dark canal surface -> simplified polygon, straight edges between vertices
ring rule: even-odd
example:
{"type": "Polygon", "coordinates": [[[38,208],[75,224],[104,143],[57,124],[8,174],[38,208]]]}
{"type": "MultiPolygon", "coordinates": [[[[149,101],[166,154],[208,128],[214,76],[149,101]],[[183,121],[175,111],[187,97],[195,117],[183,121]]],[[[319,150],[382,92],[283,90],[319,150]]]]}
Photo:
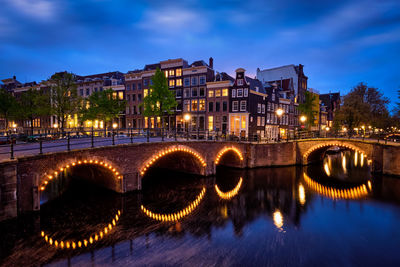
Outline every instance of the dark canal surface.
{"type": "MultiPolygon", "coordinates": [[[[307,167],[264,168],[248,170],[219,168],[216,177],[204,178],[164,171],[155,170],[143,179],[143,192],[120,195],[94,186],[74,177],[63,182],[65,190],[61,196],[43,204],[40,213],[15,220],[0,223],[0,266],[127,266],[161,265],[210,266],[400,266],[400,178],[372,176],[364,156],[343,150],[340,154],[327,155],[323,163],[307,167]]],[[[47,192],[50,196],[56,192],[47,192]]]]}

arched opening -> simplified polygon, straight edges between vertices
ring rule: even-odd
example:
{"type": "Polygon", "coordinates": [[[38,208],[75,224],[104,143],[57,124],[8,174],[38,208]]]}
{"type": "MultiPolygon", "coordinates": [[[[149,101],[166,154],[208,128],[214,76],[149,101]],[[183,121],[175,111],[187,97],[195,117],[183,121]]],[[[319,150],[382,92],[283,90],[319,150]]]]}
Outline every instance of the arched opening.
{"type": "Polygon", "coordinates": [[[364,151],[354,146],[345,144],[329,143],[325,143],[327,144],[321,144],[310,148],[308,151],[304,153],[303,158],[303,162],[305,165],[314,163],[318,163],[322,161],[327,153],[335,153],[346,150],[350,150],[356,152],[361,155],[362,155],[364,161],[365,160],[368,164],[371,162],[367,161],[367,153],[364,151]]]}
{"type": "Polygon", "coordinates": [[[40,204],[44,204],[48,201],[56,198],[65,192],[69,186],[77,180],[81,182],[108,189],[113,191],[120,192],[121,190],[121,182],[122,176],[118,170],[112,165],[106,162],[95,160],[81,160],[69,162],[56,170],[51,172],[43,177],[39,186],[40,198],[40,204]]]}
{"type": "Polygon", "coordinates": [[[243,156],[240,150],[234,147],[224,147],[217,155],[215,161],[215,165],[225,166],[232,167],[240,167],[242,166],[243,156]]]}
{"type": "Polygon", "coordinates": [[[163,170],[163,169],[192,174],[203,175],[205,170],[206,164],[205,160],[200,156],[200,154],[190,148],[186,147],[172,147],[167,149],[160,151],[152,156],[151,158],[144,163],[141,169],[141,175],[143,176],[149,173],[149,172],[163,170]]]}

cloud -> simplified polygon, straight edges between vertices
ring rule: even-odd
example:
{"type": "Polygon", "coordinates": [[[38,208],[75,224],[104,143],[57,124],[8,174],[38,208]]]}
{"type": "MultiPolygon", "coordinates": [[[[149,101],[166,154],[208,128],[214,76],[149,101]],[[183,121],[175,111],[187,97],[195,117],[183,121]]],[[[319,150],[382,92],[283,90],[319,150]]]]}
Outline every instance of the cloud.
{"type": "Polygon", "coordinates": [[[8,0],[9,5],[14,6],[16,9],[18,11],[34,18],[40,19],[43,20],[48,20],[53,18],[56,16],[56,12],[58,1],[42,0],[33,0],[35,1],[27,0],[8,0]]]}

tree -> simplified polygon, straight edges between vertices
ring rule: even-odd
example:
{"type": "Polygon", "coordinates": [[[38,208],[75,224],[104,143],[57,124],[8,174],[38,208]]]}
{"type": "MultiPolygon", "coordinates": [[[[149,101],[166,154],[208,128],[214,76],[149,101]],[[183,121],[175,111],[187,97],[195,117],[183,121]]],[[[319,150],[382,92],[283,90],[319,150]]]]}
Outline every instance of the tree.
{"type": "Polygon", "coordinates": [[[104,127],[106,132],[106,128],[107,122],[111,121],[116,118],[125,110],[126,102],[125,100],[119,100],[116,94],[111,88],[103,91],[93,93],[87,100],[87,108],[83,109],[81,115],[82,113],[82,121],[98,119],[104,121],[105,127],[104,127]]]}
{"type": "Polygon", "coordinates": [[[71,73],[65,72],[61,72],[53,74],[49,80],[51,87],[51,98],[53,114],[57,115],[58,123],[62,133],[64,133],[65,126],[68,116],[72,116],[80,111],[81,99],[77,93],[77,86],[75,82],[75,75],[71,73]]]}
{"type": "Polygon", "coordinates": [[[17,114],[18,118],[22,120],[29,120],[30,123],[31,135],[33,135],[34,124],[34,120],[39,118],[43,116],[50,115],[51,113],[50,98],[49,94],[43,92],[35,89],[31,88],[27,91],[22,93],[21,97],[18,101],[19,106],[17,114]]]}
{"type": "Polygon", "coordinates": [[[309,130],[311,126],[315,126],[315,122],[314,119],[316,114],[318,113],[319,105],[316,100],[316,96],[312,93],[306,90],[305,95],[305,99],[304,103],[299,104],[299,109],[302,114],[306,117],[306,121],[307,129],[309,130]]]}
{"type": "Polygon", "coordinates": [[[7,132],[8,128],[8,123],[11,118],[13,118],[17,109],[17,103],[14,96],[6,91],[5,89],[0,89],[0,113],[1,117],[5,120],[5,129],[7,132]]]}
{"type": "Polygon", "coordinates": [[[149,117],[158,116],[162,117],[162,129],[164,129],[164,120],[163,116],[173,114],[174,110],[177,105],[173,91],[170,91],[168,86],[167,79],[158,67],[152,79],[152,85],[150,85],[150,89],[147,96],[143,100],[143,104],[144,110],[143,112],[144,116],[149,117]]]}
{"type": "Polygon", "coordinates": [[[347,127],[350,135],[352,135],[353,129],[362,125],[381,128],[385,128],[390,122],[389,113],[387,108],[388,100],[377,88],[369,87],[365,83],[360,83],[351,90],[344,98],[343,104],[335,114],[335,122],[347,127]]]}

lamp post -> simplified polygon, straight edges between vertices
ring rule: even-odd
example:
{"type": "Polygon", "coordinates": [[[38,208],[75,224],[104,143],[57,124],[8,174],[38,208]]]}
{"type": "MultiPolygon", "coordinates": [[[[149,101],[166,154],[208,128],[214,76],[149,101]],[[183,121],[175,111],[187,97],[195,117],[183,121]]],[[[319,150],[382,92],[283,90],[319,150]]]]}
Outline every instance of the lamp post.
{"type": "Polygon", "coordinates": [[[280,141],[280,119],[283,114],[284,114],[284,110],[282,108],[278,108],[276,111],[276,115],[278,116],[278,141],[280,141]]]}
{"type": "Polygon", "coordinates": [[[301,128],[305,128],[305,122],[307,121],[307,117],[305,115],[301,115],[303,116],[300,116],[301,128]]]}
{"type": "Polygon", "coordinates": [[[189,114],[185,114],[184,117],[185,123],[186,121],[187,131],[187,140],[189,140],[189,122],[191,118],[191,115],[189,114]]]}

